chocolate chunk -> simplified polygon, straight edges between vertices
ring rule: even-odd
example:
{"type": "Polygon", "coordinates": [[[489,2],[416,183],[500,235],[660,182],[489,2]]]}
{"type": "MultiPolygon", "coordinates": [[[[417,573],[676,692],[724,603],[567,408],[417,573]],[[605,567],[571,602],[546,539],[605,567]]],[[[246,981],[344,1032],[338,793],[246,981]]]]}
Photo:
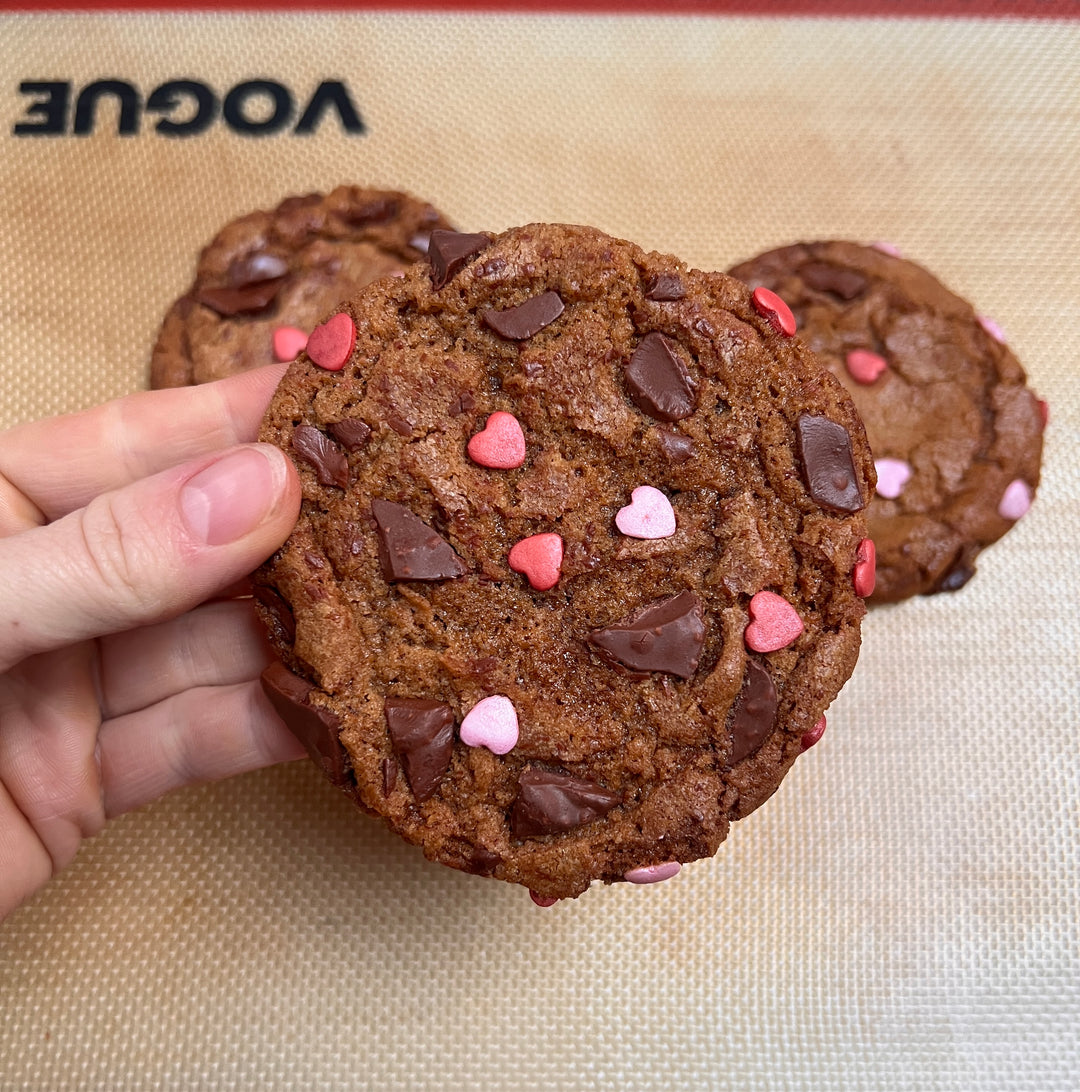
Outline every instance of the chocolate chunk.
{"type": "Polygon", "coordinates": [[[799,273],[805,283],[815,290],[831,293],[846,301],[854,300],[865,291],[869,283],[866,277],[854,270],[842,268],[825,262],[809,262],[799,268],[799,273]]]}
{"type": "Polygon", "coordinates": [[[669,302],[684,299],[686,292],[685,285],[678,273],[663,272],[652,275],[646,285],[645,298],[651,301],[662,302],[669,302]]]}
{"type": "Polygon", "coordinates": [[[491,876],[502,861],[502,857],[497,853],[483,846],[476,846],[469,857],[467,870],[473,874],[485,876],[491,876]]]}
{"type": "Polygon", "coordinates": [[[331,782],[339,787],[346,787],[349,783],[347,760],[338,736],[341,719],[329,710],[310,703],[310,695],[315,688],[312,684],[291,672],[281,662],[275,662],[265,669],[260,678],[262,689],[285,724],[305,747],[313,761],[320,767],[331,782]]]}
{"type": "Polygon", "coordinates": [[[728,763],[733,766],[744,758],[755,752],[772,732],[776,718],[778,699],[775,684],[768,670],[755,660],[750,659],[731,723],[731,750],[728,756],[728,763]]]}
{"type": "Polygon", "coordinates": [[[384,195],[360,204],[347,206],[337,210],[337,215],[346,222],[354,226],[369,224],[385,223],[395,218],[399,214],[400,202],[396,196],[384,195]]]}
{"type": "Polygon", "coordinates": [[[353,418],[330,423],[326,427],[331,435],[345,447],[347,451],[354,452],[366,445],[372,435],[372,430],[364,421],[353,418]]]}
{"type": "Polygon", "coordinates": [[[293,450],[315,470],[318,482],[323,485],[331,485],[346,489],[349,483],[348,463],[344,454],[336,444],[318,429],[310,425],[302,424],[294,429],[291,442],[293,450]]]}
{"type": "Polygon", "coordinates": [[[511,813],[511,829],[515,837],[522,838],[569,831],[604,816],[622,800],[620,795],[584,778],[531,766],[523,770],[519,776],[519,793],[511,813]]]}
{"type": "Polygon", "coordinates": [[[393,751],[402,764],[406,778],[417,802],[421,803],[433,795],[449,767],[454,747],[454,715],[450,705],[436,700],[403,698],[387,698],[384,703],[384,711],[393,751]]]}
{"type": "Polygon", "coordinates": [[[432,287],[436,290],[443,288],[470,260],[488,247],[492,241],[487,235],[476,233],[453,232],[448,230],[439,229],[431,232],[427,252],[429,262],[431,267],[432,287]]]}
{"type": "Polygon", "coordinates": [[[289,273],[288,261],[277,255],[264,252],[258,252],[236,260],[230,264],[227,274],[228,283],[234,287],[245,287],[253,284],[280,279],[289,273]]]}
{"type": "Polygon", "coordinates": [[[255,584],[252,589],[253,597],[266,608],[270,615],[275,636],[286,644],[292,644],[295,638],[296,625],[293,613],[287,602],[273,589],[264,585],[255,584]]]}
{"type": "Polygon", "coordinates": [[[390,756],[383,759],[381,765],[383,796],[388,797],[391,793],[396,785],[399,766],[397,761],[394,757],[390,756]]]}
{"type": "Polygon", "coordinates": [[[853,460],[850,434],[842,425],[822,416],[803,414],[797,419],[797,440],[804,480],[811,497],[822,507],[836,511],[855,513],[866,506],[861,496],[853,460]]]}
{"type": "Polygon", "coordinates": [[[435,581],[456,578],[468,571],[461,559],[446,540],[404,506],[383,500],[372,500],[372,512],[377,524],[380,562],[383,575],[388,581],[405,580],[435,581]]]}
{"type": "Polygon", "coordinates": [[[642,339],[625,367],[624,373],[631,400],[644,412],[655,419],[670,422],[683,419],[694,413],[695,407],[693,384],[685,366],[665,336],[658,332],[651,332],[642,339]]]}
{"type": "Polygon", "coordinates": [[[964,587],[975,574],[975,567],[963,558],[959,558],[953,565],[941,578],[933,590],[939,592],[949,592],[956,591],[964,587]]]}
{"type": "Polygon", "coordinates": [[[556,292],[550,291],[530,298],[518,305],[501,311],[492,309],[484,311],[482,315],[482,321],[501,337],[510,340],[524,340],[530,338],[553,322],[562,314],[564,307],[562,300],[556,292]]]}
{"type": "Polygon", "coordinates": [[[669,461],[675,464],[682,464],[693,458],[695,454],[694,442],[690,437],[657,429],[657,435],[661,448],[669,461]]]}
{"type": "Polygon", "coordinates": [[[214,287],[199,287],[195,295],[199,302],[209,307],[223,317],[230,317],[238,314],[257,313],[267,308],[274,300],[285,278],[281,277],[238,286],[214,287]]]}
{"type": "Polygon", "coordinates": [[[460,393],[456,399],[451,404],[448,410],[450,416],[456,416],[473,411],[476,407],[477,403],[474,395],[471,391],[467,390],[460,393]]]}
{"type": "Polygon", "coordinates": [[[591,631],[587,638],[606,662],[617,663],[637,671],[664,672],[688,679],[697,668],[705,637],[705,626],[701,602],[692,592],[683,592],[671,598],[655,602],[624,621],[612,626],[591,631]]]}

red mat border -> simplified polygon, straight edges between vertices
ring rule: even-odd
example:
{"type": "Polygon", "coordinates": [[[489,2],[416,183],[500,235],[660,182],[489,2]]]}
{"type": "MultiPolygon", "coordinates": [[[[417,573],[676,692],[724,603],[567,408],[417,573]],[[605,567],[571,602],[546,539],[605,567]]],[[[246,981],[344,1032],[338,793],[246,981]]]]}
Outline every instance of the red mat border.
{"type": "Polygon", "coordinates": [[[55,11],[184,11],[403,11],[689,15],[723,15],[938,18],[943,17],[1080,19],[1080,0],[516,0],[323,0],[308,4],[297,4],[291,0],[228,0],[224,3],[176,0],[171,3],[149,3],[142,0],[0,0],[0,10],[28,12],[55,11]]]}

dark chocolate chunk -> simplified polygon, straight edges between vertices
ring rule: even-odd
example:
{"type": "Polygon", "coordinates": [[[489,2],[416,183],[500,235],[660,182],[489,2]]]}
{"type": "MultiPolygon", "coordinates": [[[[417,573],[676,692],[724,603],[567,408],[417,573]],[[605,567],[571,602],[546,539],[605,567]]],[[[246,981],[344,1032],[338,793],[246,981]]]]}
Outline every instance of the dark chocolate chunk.
{"type": "Polygon", "coordinates": [[[341,219],[354,226],[369,224],[385,223],[395,218],[399,214],[400,203],[397,197],[390,195],[384,195],[358,205],[349,205],[336,211],[341,219]]]}
{"type": "Polygon", "coordinates": [[[584,778],[533,766],[524,769],[518,777],[519,793],[511,812],[511,829],[515,837],[523,838],[546,834],[562,833],[579,827],[604,816],[622,800],[621,795],[584,778]]]}
{"type": "Polygon", "coordinates": [[[850,435],[844,426],[823,416],[804,414],[797,419],[797,444],[805,483],[811,496],[820,506],[836,511],[854,513],[866,507],[860,492],[853,459],[850,435]]]}
{"type": "Polygon", "coordinates": [[[682,464],[693,458],[695,454],[695,446],[691,437],[658,429],[657,434],[661,448],[669,461],[675,464],[682,464]]]}
{"type": "Polygon", "coordinates": [[[476,407],[477,403],[474,395],[469,389],[461,392],[458,396],[451,404],[448,410],[450,416],[458,416],[464,413],[472,412],[476,407]]]}
{"type": "Polygon", "coordinates": [[[825,262],[808,262],[799,268],[799,273],[805,283],[815,290],[831,293],[846,301],[854,300],[865,291],[869,283],[866,277],[854,270],[842,268],[825,262]]]}
{"type": "Polygon", "coordinates": [[[238,314],[257,313],[267,308],[274,300],[285,278],[281,277],[256,282],[244,285],[216,287],[202,286],[197,289],[196,296],[198,302],[206,305],[223,317],[231,317],[238,314]]]}
{"type": "Polygon", "coordinates": [[[384,703],[384,711],[392,748],[404,768],[405,776],[417,802],[421,803],[433,795],[449,767],[454,747],[454,716],[450,705],[436,700],[404,698],[387,698],[384,703]]]}
{"type": "Polygon", "coordinates": [[[345,447],[348,452],[355,452],[367,444],[373,431],[364,421],[354,418],[328,423],[327,428],[331,435],[345,447]]]}
{"type": "Polygon", "coordinates": [[[435,581],[456,578],[468,571],[461,559],[445,539],[404,506],[383,500],[372,500],[372,512],[377,524],[380,562],[383,575],[388,581],[403,580],[435,581]]]}
{"type": "Polygon", "coordinates": [[[684,299],[686,292],[685,285],[678,273],[663,272],[651,276],[646,285],[645,296],[648,300],[658,302],[669,302],[684,299]]]}
{"type": "Polygon", "coordinates": [[[705,626],[701,601],[691,592],[683,592],[673,597],[653,603],[622,622],[589,632],[588,639],[605,661],[617,663],[637,671],[664,672],[688,679],[697,668],[705,637],[705,626]]]}
{"type": "Polygon", "coordinates": [[[331,782],[340,787],[346,787],[349,783],[346,755],[338,737],[341,719],[329,710],[310,703],[310,695],[315,688],[312,684],[291,672],[281,662],[275,662],[264,670],[260,679],[262,688],[281,719],[303,745],[314,762],[320,767],[331,782]]]}
{"type": "Polygon", "coordinates": [[[549,291],[528,299],[516,306],[503,310],[490,309],[483,312],[482,321],[501,337],[510,340],[524,340],[530,338],[553,322],[562,314],[564,307],[562,300],[556,292],[549,291]]]}
{"type": "Polygon", "coordinates": [[[502,861],[502,857],[497,853],[483,846],[476,846],[472,851],[468,863],[467,870],[475,875],[491,876],[502,861]]]}
{"type": "Polygon", "coordinates": [[[728,757],[729,764],[733,766],[744,758],[756,752],[773,730],[777,712],[778,700],[775,684],[768,670],[754,659],[748,659],[744,681],[736,705],[730,728],[731,736],[731,750],[728,757]]]}
{"type": "Polygon", "coordinates": [[[296,625],[292,610],[287,602],[272,588],[259,584],[253,584],[252,591],[254,598],[264,606],[271,616],[272,626],[276,636],[286,644],[292,644],[295,638],[296,625]]]}
{"type": "Polygon", "coordinates": [[[291,442],[293,450],[315,470],[317,479],[321,485],[331,485],[346,489],[349,483],[349,473],[347,459],[336,443],[314,426],[301,424],[294,429],[291,442]]]}
{"type": "Polygon", "coordinates": [[[943,575],[933,590],[939,592],[949,592],[956,591],[964,587],[975,574],[976,570],[972,564],[962,556],[954,562],[952,567],[943,575]]]}
{"type": "Polygon", "coordinates": [[[624,373],[631,400],[644,412],[655,419],[670,422],[683,419],[693,414],[695,407],[693,383],[683,363],[663,333],[651,332],[641,340],[625,367],[624,373]]]}
{"type": "Polygon", "coordinates": [[[467,233],[438,229],[431,232],[427,252],[429,262],[431,267],[432,287],[436,290],[443,288],[471,259],[490,246],[491,240],[488,236],[478,233],[467,233]]]}
{"type": "Polygon", "coordinates": [[[381,765],[383,796],[387,797],[391,794],[397,782],[397,776],[399,767],[396,758],[389,756],[383,759],[381,765]]]}

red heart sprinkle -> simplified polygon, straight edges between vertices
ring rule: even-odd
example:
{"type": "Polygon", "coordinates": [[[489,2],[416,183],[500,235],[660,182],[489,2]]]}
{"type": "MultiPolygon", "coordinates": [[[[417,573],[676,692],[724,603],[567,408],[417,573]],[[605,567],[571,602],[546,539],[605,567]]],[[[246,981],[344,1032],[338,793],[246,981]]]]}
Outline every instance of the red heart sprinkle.
{"type": "Polygon", "coordinates": [[[306,348],[309,357],[318,366],[331,371],[340,371],[351,355],[355,346],[356,330],[352,318],[346,313],[342,312],[334,315],[325,322],[314,329],[308,339],[306,348]]]}
{"type": "Polygon", "coordinates": [[[562,537],[554,533],[541,533],[518,541],[510,550],[508,560],[511,569],[525,575],[535,590],[547,590],[555,586],[560,577],[564,548],[562,537]]]}
{"type": "Polygon", "coordinates": [[[872,540],[868,538],[860,541],[857,547],[855,564],[853,568],[853,582],[855,591],[860,597],[865,598],[871,595],[874,589],[876,578],[876,549],[872,540]]]}
{"type": "Polygon", "coordinates": [[[549,897],[540,895],[531,889],[529,893],[533,902],[539,907],[546,908],[554,905],[560,900],[557,898],[549,897]]]}
{"type": "Polygon", "coordinates": [[[887,361],[879,355],[867,350],[857,349],[849,352],[846,358],[846,366],[849,373],[859,384],[869,385],[875,382],[888,368],[887,361]]]}
{"type": "Polygon", "coordinates": [[[514,415],[500,410],[489,415],[484,429],[469,440],[467,450],[473,461],[484,467],[502,469],[516,468],[523,464],[526,454],[526,445],[522,427],[514,415]]]}
{"type": "Polygon", "coordinates": [[[748,647],[757,652],[772,652],[788,646],[798,638],[805,626],[794,608],[782,597],[770,591],[760,591],[751,598],[749,605],[750,623],[745,629],[744,638],[748,647]]]}
{"type": "Polygon", "coordinates": [[[826,728],[826,718],[823,714],[812,728],[801,737],[801,747],[804,752],[821,740],[826,728]]]}
{"type": "Polygon", "coordinates": [[[796,331],[796,321],[789,307],[777,294],[766,288],[760,286],[753,291],[752,301],[755,308],[769,323],[777,332],[787,337],[793,337],[796,331]]]}

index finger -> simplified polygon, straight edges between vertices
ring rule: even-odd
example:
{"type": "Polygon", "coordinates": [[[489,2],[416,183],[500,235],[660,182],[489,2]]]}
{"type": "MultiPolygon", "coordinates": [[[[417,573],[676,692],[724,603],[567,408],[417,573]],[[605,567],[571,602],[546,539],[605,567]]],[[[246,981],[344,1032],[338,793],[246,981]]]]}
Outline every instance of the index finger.
{"type": "Polygon", "coordinates": [[[85,506],[96,496],[210,452],[255,440],[261,418],[288,365],[269,365],[216,382],[181,388],[138,392],[90,409],[21,425],[0,434],[0,480],[5,478],[50,521],[85,506]]]}

